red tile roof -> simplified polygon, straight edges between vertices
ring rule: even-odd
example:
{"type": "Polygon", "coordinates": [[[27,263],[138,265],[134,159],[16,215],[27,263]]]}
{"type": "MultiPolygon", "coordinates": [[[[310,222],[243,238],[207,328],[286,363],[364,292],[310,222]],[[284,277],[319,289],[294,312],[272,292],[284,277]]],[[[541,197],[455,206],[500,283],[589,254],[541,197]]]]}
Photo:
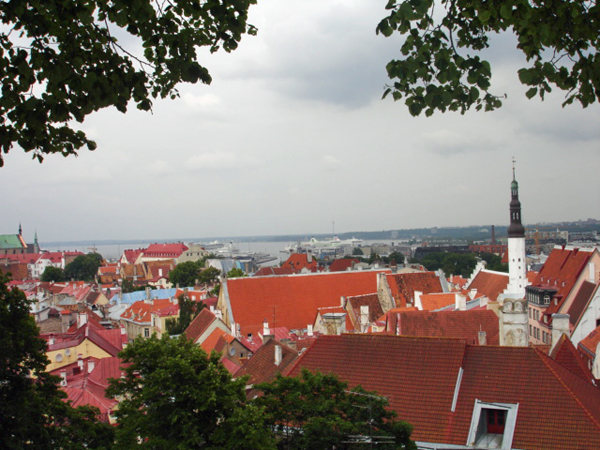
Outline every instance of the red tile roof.
{"type": "Polygon", "coordinates": [[[348,303],[352,309],[357,323],[353,324],[355,328],[360,321],[361,313],[361,306],[368,306],[369,315],[368,320],[369,323],[373,323],[385,313],[382,310],[378,295],[375,293],[373,294],[369,294],[358,296],[351,296],[347,298],[348,303]]]}
{"type": "Polygon", "coordinates": [[[594,330],[587,336],[578,343],[578,348],[582,350],[589,356],[593,359],[596,355],[596,351],[597,347],[600,342],[600,326],[599,326],[594,330]]]}
{"type": "Polygon", "coordinates": [[[493,301],[496,301],[498,297],[506,288],[509,282],[509,274],[490,271],[484,269],[484,270],[479,271],[467,288],[468,290],[477,289],[477,297],[484,295],[489,299],[493,301]]]}
{"type": "Polygon", "coordinates": [[[592,255],[592,252],[583,250],[576,248],[573,249],[563,247],[559,248],[554,248],[533,282],[534,286],[545,288],[552,288],[557,289],[557,296],[563,299],[569,294],[575,283],[592,255]]]}
{"type": "Polygon", "coordinates": [[[307,253],[292,253],[286,261],[281,264],[281,268],[289,268],[295,273],[300,273],[302,269],[306,269],[311,272],[316,272],[318,265],[317,260],[311,256],[311,261],[309,262],[307,253]]]}
{"type": "Polygon", "coordinates": [[[589,281],[583,281],[578,291],[575,296],[571,305],[565,313],[569,315],[569,321],[574,326],[578,324],[594,295],[600,285],[588,282],[589,281]]]}
{"type": "Polygon", "coordinates": [[[121,261],[124,263],[132,265],[135,264],[140,255],[144,252],[144,249],[129,249],[124,251],[121,261]]]}
{"type": "Polygon", "coordinates": [[[433,311],[438,310],[445,307],[456,304],[456,293],[434,293],[432,294],[425,294],[421,296],[421,303],[424,311],[433,311]]]}
{"type": "Polygon", "coordinates": [[[519,404],[512,447],[533,450],[561,449],[572,450],[600,448],[600,390],[563,367],[557,362],[531,347],[469,346],[461,339],[404,337],[400,336],[347,334],[339,336],[322,336],[285,372],[292,376],[297,376],[302,368],[336,374],[351,386],[358,385],[387,397],[391,408],[414,427],[412,438],[416,441],[461,445],[466,443],[476,400],[494,403],[519,404]],[[456,408],[452,409],[459,371],[462,366],[463,372],[456,399],[456,408]]]}
{"type": "Polygon", "coordinates": [[[236,278],[227,280],[227,287],[233,320],[240,325],[242,335],[249,333],[255,334],[261,330],[265,319],[274,327],[284,326],[292,330],[305,328],[314,321],[318,308],[340,305],[342,296],[352,296],[377,292],[377,275],[379,271],[354,271],[352,272],[324,273],[286,276],[236,278]]]}
{"type": "Polygon", "coordinates": [[[217,319],[214,313],[213,313],[207,308],[203,308],[190,324],[184,332],[184,334],[186,337],[195,343],[208,328],[213,321],[217,319]]]}
{"type": "Polygon", "coordinates": [[[352,268],[353,264],[361,262],[356,258],[340,258],[333,261],[329,267],[329,271],[331,272],[346,271],[352,268]]]}
{"type": "Polygon", "coordinates": [[[283,275],[289,275],[294,273],[291,267],[263,267],[256,271],[253,276],[262,276],[283,275]]]}
{"type": "Polygon", "coordinates": [[[209,355],[212,350],[220,351],[215,348],[217,343],[222,336],[227,336],[227,333],[223,330],[219,328],[215,328],[211,334],[199,345],[204,349],[209,355]]]}
{"type": "Polygon", "coordinates": [[[297,352],[282,344],[275,340],[271,340],[265,344],[249,359],[245,363],[235,374],[236,378],[247,375],[249,376],[247,383],[249,385],[272,381],[278,373],[282,373],[298,356],[297,352]],[[281,347],[282,359],[279,365],[275,365],[275,346],[281,347]]]}
{"type": "Polygon", "coordinates": [[[153,257],[178,258],[183,253],[189,249],[185,244],[181,243],[159,244],[156,243],[149,245],[147,249],[143,250],[143,257],[153,257]]]}
{"type": "Polygon", "coordinates": [[[475,309],[466,311],[440,311],[436,312],[424,311],[404,311],[390,310],[387,315],[386,331],[407,336],[462,338],[468,343],[478,345],[478,331],[486,331],[487,345],[499,345],[499,318],[492,310],[475,309]]]}
{"type": "Polygon", "coordinates": [[[154,299],[149,301],[145,300],[138,301],[132,304],[121,316],[121,319],[130,320],[136,323],[151,323],[151,314],[160,312],[162,309],[169,308],[172,304],[171,299],[154,299]]]}
{"type": "Polygon", "coordinates": [[[425,294],[435,293],[443,291],[439,277],[435,272],[416,272],[412,273],[388,274],[386,278],[397,307],[406,307],[408,302],[414,304],[414,292],[419,291],[425,294]]]}
{"type": "Polygon", "coordinates": [[[569,338],[567,338],[565,334],[562,334],[558,342],[550,354],[550,357],[557,361],[564,367],[568,369],[575,374],[590,382],[594,383],[595,379],[585,362],[577,351],[569,338]]]}

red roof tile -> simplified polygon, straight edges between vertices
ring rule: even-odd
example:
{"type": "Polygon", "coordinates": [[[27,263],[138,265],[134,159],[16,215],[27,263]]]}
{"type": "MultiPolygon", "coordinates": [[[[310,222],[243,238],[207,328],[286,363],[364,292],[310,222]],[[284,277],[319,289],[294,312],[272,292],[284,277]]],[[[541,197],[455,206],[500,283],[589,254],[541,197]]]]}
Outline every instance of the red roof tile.
{"type": "Polygon", "coordinates": [[[151,323],[151,313],[157,313],[164,309],[171,307],[172,303],[170,299],[154,299],[149,301],[145,300],[138,301],[132,304],[121,316],[122,319],[129,320],[138,323],[151,323]]]}
{"type": "Polygon", "coordinates": [[[390,310],[387,315],[387,321],[386,330],[395,333],[407,336],[462,338],[468,343],[478,345],[478,331],[486,331],[487,345],[499,345],[499,318],[493,311],[475,309],[466,311],[440,311],[436,312],[424,311],[404,311],[390,310]]]}
{"type": "Polygon", "coordinates": [[[282,344],[275,340],[270,340],[259,349],[235,374],[236,378],[247,375],[249,376],[247,383],[249,385],[272,381],[278,373],[282,373],[298,356],[297,352],[282,344]],[[275,349],[277,345],[281,348],[282,358],[279,365],[275,365],[275,349]]]}
{"type": "Polygon", "coordinates": [[[432,294],[425,294],[421,296],[421,303],[424,311],[433,311],[438,310],[445,307],[456,304],[456,293],[434,293],[432,294]]]}
{"type": "Polygon", "coordinates": [[[226,281],[233,319],[241,328],[242,335],[249,333],[255,334],[262,329],[265,318],[272,327],[284,326],[291,330],[305,328],[314,321],[318,308],[340,305],[342,296],[369,294],[377,291],[377,271],[355,271],[349,272],[327,273],[266,277],[250,277],[230,279],[226,281]]]}
{"type": "Polygon", "coordinates": [[[152,244],[147,247],[147,249],[143,250],[143,257],[151,257],[155,258],[159,257],[172,258],[178,258],[183,253],[189,249],[185,244],[181,243],[171,243],[169,244],[152,244]]]}
{"type": "Polygon", "coordinates": [[[536,450],[559,449],[572,450],[600,448],[600,390],[537,350],[526,347],[469,346],[461,339],[423,338],[382,335],[347,335],[338,336],[322,336],[286,371],[292,376],[297,376],[302,368],[327,373],[335,373],[351,386],[358,385],[387,397],[391,408],[414,427],[412,438],[417,441],[458,445],[466,444],[476,401],[518,405],[512,448],[536,450]],[[463,371],[461,384],[456,392],[458,376],[461,366],[463,371]],[[457,392],[455,411],[451,411],[455,393],[457,392]]]}
{"type": "Polygon", "coordinates": [[[575,374],[590,382],[594,383],[595,379],[588,367],[573,345],[570,339],[564,334],[562,334],[557,344],[552,350],[550,357],[557,361],[564,367],[568,369],[575,374]]]}
{"type": "Polygon", "coordinates": [[[435,272],[415,272],[413,273],[389,274],[386,279],[397,307],[406,307],[408,302],[414,305],[414,292],[417,291],[427,294],[443,291],[439,277],[435,272]]]}
{"type": "Polygon", "coordinates": [[[577,279],[585,267],[593,252],[582,250],[575,248],[573,249],[562,247],[560,248],[554,248],[540,271],[537,275],[533,285],[538,287],[547,288],[554,288],[558,291],[556,295],[563,299],[568,295],[577,279]]]}
{"type": "Polygon", "coordinates": [[[361,262],[356,258],[340,258],[333,261],[329,267],[329,271],[331,272],[346,271],[352,268],[353,264],[361,262]]]}
{"type": "Polygon", "coordinates": [[[493,301],[496,301],[498,297],[506,288],[509,282],[509,274],[490,271],[484,269],[484,270],[479,271],[467,288],[468,290],[477,289],[477,297],[484,295],[489,299],[493,301]]]}
{"type": "Polygon", "coordinates": [[[309,262],[309,255],[305,253],[292,253],[287,260],[282,263],[281,266],[283,268],[287,268],[291,269],[295,273],[300,273],[302,269],[306,269],[311,272],[316,271],[318,266],[317,260],[311,256],[309,262]]]}
{"type": "Polygon", "coordinates": [[[184,334],[186,337],[194,342],[203,334],[213,321],[217,319],[214,313],[213,313],[207,308],[203,308],[190,324],[184,332],[184,334]]]}

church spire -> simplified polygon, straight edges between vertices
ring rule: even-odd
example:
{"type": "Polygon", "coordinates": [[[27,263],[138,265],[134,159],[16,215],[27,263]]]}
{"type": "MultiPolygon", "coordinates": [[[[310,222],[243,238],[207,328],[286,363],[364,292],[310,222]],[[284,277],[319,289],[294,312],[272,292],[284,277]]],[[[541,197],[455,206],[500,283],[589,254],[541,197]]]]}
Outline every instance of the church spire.
{"type": "Polygon", "coordinates": [[[511,191],[510,214],[511,218],[510,223],[508,230],[508,238],[520,238],[525,236],[525,230],[521,222],[521,206],[518,195],[518,182],[516,181],[515,170],[515,161],[513,157],[513,179],[511,183],[511,191]]]}

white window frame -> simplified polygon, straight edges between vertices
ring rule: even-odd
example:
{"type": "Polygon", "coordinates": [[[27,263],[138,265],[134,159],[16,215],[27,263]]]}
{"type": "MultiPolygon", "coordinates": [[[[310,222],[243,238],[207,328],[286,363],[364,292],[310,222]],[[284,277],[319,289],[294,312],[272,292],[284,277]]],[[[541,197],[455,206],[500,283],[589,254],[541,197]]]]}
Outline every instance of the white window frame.
{"type": "Polygon", "coordinates": [[[471,423],[466,446],[473,448],[477,448],[476,443],[478,428],[482,412],[485,409],[494,409],[506,411],[506,419],[504,432],[502,441],[501,450],[510,450],[512,446],[519,404],[497,403],[486,402],[476,399],[473,411],[471,423]]]}

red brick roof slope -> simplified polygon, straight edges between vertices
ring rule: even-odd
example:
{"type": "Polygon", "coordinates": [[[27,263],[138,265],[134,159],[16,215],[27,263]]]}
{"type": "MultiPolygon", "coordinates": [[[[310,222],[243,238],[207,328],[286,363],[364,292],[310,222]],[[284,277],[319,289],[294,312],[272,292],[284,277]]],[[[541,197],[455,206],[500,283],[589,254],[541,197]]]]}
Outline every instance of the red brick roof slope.
{"type": "Polygon", "coordinates": [[[242,335],[255,334],[263,328],[263,320],[267,319],[271,328],[284,326],[291,330],[304,328],[313,323],[318,308],[340,305],[341,297],[367,294],[377,292],[377,275],[381,271],[357,271],[350,272],[326,273],[268,277],[251,277],[228,279],[227,286],[233,319],[240,326],[242,335]]]}
{"type": "Polygon", "coordinates": [[[355,264],[360,262],[357,258],[339,258],[341,259],[336,259],[330,264],[329,271],[331,272],[346,271],[351,268],[355,264]]]}
{"type": "Polygon", "coordinates": [[[215,314],[211,312],[208,308],[203,308],[190,324],[186,330],[184,331],[184,335],[189,339],[195,342],[204,332],[209,326],[216,318],[215,314]]]}
{"type": "Polygon", "coordinates": [[[550,354],[550,357],[575,374],[588,381],[594,383],[595,379],[588,367],[573,345],[571,340],[567,338],[565,334],[562,334],[558,342],[550,354]]]}
{"type": "Polygon", "coordinates": [[[526,347],[470,346],[460,339],[424,338],[382,335],[369,335],[348,334],[339,336],[323,336],[295,362],[287,372],[292,376],[297,376],[302,368],[325,373],[334,373],[351,386],[358,385],[387,397],[399,418],[408,422],[414,427],[412,438],[418,441],[458,445],[466,445],[476,399],[483,402],[518,404],[515,432],[511,448],[534,450],[560,449],[571,450],[600,448],[600,390],[537,350],[526,347]],[[464,370],[458,391],[455,412],[451,409],[460,367],[464,370]]]}
{"type": "Polygon", "coordinates": [[[503,403],[518,404],[518,413],[512,448],[539,450],[557,449],[566,450],[595,449],[600,448],[600,390],[590,383],[575,375],[541,352],[532,348],[469,346],[465,358],[464,373],[452,428],[448,428],[447,443],[465,445],[475,400],[503,403]]]}
{"type": "Polygon", "coordinates": [[[185,244],[181,243],[160,244],[154,243],[156,244],[150,244],[147,249],[143,250],[143,257],[161,257],[178,258],[184,252],[188,250],[188,248],[185,244]]]}
{"type": "Polygon", "coordinates": [[[566,314],[568,314],[570,323],[574,326],[578,323],[593,297],[599,285],[585,281],[581,285],[573,300],[573,302],[566,314]]]}
{"type": "Polygon", "coordinates": [[[465,341],[458,339],[421,338],[385,335],[346,334],[339,336],[322,336],[302,355],[288,372],[288,376],[297,376],[303,367],[315,372],[334,373],[351,386],[361,385],[365,389],[387,397],[391,408],[397,412],[399,418],[408,422],[414,426],[412,439],[439,442],[444,442],[446,431],[453,419],[451,412],[454,388],[466,347],[465,341]]]}
{"type": "Polygon", "coordinates": [[[294,273],[291,267],[263,267],[256,271],[253,276],[262,276],[283,275],[289,275],[294,273]]]}
{"type": "Polygon", "coordinates": [[[397,307],[406,307],[408,302],[414,304],[414,292],[419,291],[425,294],[435,293],[443,291],[439,277],[435,272],[416,272],[412,273],[391,274],[386,276],[386,278],[397,307]]]}
{"type": "Polygon", "coordinates": [[[587,336],[579,342],[578,347],[579,349],[583,349],[583,351],[591,357],[595,356],[597,347],[600,342],[600,326],[599,326],[594,330],[587,336]]]}
{"type": "Polygon", "coordinates": [[[478,331],[486,331],[487,345],[499,345],[499,323],[498,316],[491,310],[475,310],[464,311],[440,311],[436,312],[424,311],[402,311],[390,314],[388,320],[388,330],[407,336],[463,338],[467,343],[478,345],[478,331]]]}
{"type": "Polygon", "coordinates": [[[533,286],[554,288],[558,290],[557,296],[564,298],[568,295],[577,279],[583,270],[592,255],[592,252],[586,251],[582,251],[578,248],[570,249],[562,247],[563,248],[554,248],[538,274],[533,284],[533,286]]]}
{"type": "Polygon", "coordinates": [[[138,323],[151,323],[151,315],[153,312],[157,313],[163,309],[169,308],[172,304],[170,299],[154,299],[149,302],[145,300],[141,300],[134,303],[120,316],[123,318],[138,323]]]}
{"type": "Polygon", "coordinates": [[[456,301],[456,294],[452,292],[453,293],[441,293],[425,294],[421,296],[421,303],[424,311],[433,311],[450,306],[451,305],[455,305],[456,301]]]}
{"type": "Polygon", "coordinates": [[[217,343],[221,337],[228,334],[220,328],[215,328],[211,334],[201,343],[201,346],[209,355],[212,350],[219,351],[216,347],[217,343]]]}
{"type": "Polygon", "coordinates": [[[506,288],[509,282],[509,273],[505,274],[486,270],[480,270],[468,287],[468,289],[477,289],[477,296],[485,295],[489,300],[496,301],[498,297],[506,288]]]}
{"type": "Polygon", "coordinates": [[[270,340],[259,349],[235,374],[236,378],[247,375],[250,377],[246,383],[252,385],[260,383],[272,381],[276,377],[278,373],[282,373],[298,356],[297,352],[282,344],[275,340],[270,340]],[[282,359],[279,365],[275,365],[275,348],[277,345],[281,347],[282,355],[282,359]]]}

